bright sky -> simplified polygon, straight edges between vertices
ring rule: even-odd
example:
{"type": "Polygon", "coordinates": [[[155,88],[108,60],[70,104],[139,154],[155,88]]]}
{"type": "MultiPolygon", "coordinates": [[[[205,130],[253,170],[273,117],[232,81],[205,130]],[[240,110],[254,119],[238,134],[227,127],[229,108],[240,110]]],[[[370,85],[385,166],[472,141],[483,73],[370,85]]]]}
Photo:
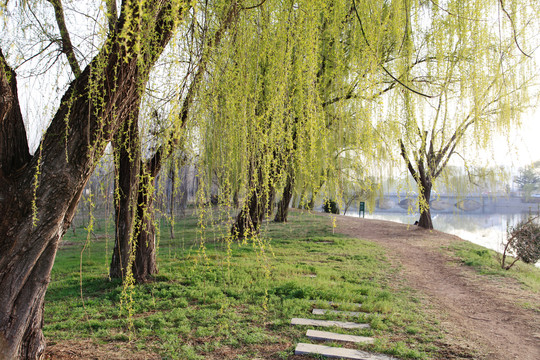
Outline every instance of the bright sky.
{"type": "Polygon", "coordinates": [[[493,157],[497,164],[512,167],[516,170],[520,167],[527,165],[535,161],[540,160],[540,108],[537,108],[536,110],[527,115],[523,115],[521,127],[513,130],[508,137],[504,135],[498,135],[494,140],[494,148],[493,157]]]}

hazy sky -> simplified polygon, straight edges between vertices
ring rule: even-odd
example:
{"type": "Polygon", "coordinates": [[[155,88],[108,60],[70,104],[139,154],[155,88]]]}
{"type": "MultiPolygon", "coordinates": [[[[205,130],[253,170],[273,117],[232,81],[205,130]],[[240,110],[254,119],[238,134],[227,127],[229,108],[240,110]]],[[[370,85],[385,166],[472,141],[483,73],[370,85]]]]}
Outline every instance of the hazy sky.
{"type": "Polygon", "coordinates": [[[494,140],[494,145],[493,156],[498,165],[512,166],[516,168],[529,164],[540,159],[540,109],[538,108],[529,114],[524,114],[521,127],[513,130],[508,136],[498,135],[494,140]]]}

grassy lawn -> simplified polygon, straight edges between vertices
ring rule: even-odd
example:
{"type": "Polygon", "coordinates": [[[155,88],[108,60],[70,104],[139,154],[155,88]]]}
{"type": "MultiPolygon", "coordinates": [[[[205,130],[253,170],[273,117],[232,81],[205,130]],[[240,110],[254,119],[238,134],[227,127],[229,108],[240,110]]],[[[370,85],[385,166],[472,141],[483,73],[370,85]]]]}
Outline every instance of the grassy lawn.
{"type": "MultiPolygon", "coordinates": [[[[479,274],[487,276],[500,277],[510,277],[516,279],[526,289],[536,293],[540,293],[540,269],[531,264],[526,264],[519,261],[509,270],[505,270],[501,268],[500,262],[502,255],[493,251],[469,242],[461,242],[452,245],[449,250],[462,261],[463,264],[473,267],[479,274]]],[[[510,256],[506,263],[510,263],[514,260],[510,256]]]]}
{"type": "MultiPolygon", "coordinates": [[[[87,339],[99,344],[112,343],[156,353],[167,359],[217,359],[294,358],[294,348],[297,342],[312,342],[305,337],[306,327],[294,327],[289,323],[292,317],[317,317],[309,313],[313,307],[331,308],[327,301],[344,303],[339,310],[358,310],[353,303],[362,303],[362,315],[346,320],[369,323],[372,329],[350,330],[331,329],[337,332],[376,337],[374,345],[356,345],[360,349],[396,355],[401,358],[426,359],[437,357],[440,334],[438,325],[424,315],[415,294],[402,283],[398,269],[390,265],[383,250],[375,244],[333,234],[331,219],[305,213],[293,212],[287,224],[265,223],[264,241],[228,244],[222,238],[228,227],[222,219],[206,225],[203,233],[197,229],[198,218],[190,215],[175,223],[175,238],[171,240],[168,227],[164,223],[160,231],[159,254],[159,274],[154,282],[123,290],[121,282],[108,280],[108,267],[113,244],[113,236],[105,237],[106,224],[99,224],[86,247],[87,232],[68,233],[58,253],[46,299],[44,332],[49,344],[87,339]],[[205,239],[203,249],[200,239],[205,239]]],[[[320,318],[347,319],[336,315],[325,315],[320,318]]]]}

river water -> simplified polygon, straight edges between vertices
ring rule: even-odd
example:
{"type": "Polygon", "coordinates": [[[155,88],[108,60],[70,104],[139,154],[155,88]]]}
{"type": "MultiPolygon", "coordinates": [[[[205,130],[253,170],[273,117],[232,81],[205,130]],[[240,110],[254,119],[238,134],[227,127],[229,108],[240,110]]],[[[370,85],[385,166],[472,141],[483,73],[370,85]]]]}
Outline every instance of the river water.
{"type": "MultiPolygon", "coordinates": [[[[503,242],[505,241],[508,227],[516,224],[521,220],[527,218],[528,213],[503,213],[481,214],[469,214],[462,212],[450,213],[432,214],[432,219],[435,230],[455,235],[463,239],[501,253],[503,249],[503,242]]],[[[418,213],[410,214],[401,213],[377,212],[370,213],[366,213],[365,218],[372,219],[387,220],[411,225],[420,218],[418,213]]],[[[347,211],[347,216],[359,216],[358,211],[347,211]]],[[[535,265],[540,267],[540,262],[535,265]]]]}

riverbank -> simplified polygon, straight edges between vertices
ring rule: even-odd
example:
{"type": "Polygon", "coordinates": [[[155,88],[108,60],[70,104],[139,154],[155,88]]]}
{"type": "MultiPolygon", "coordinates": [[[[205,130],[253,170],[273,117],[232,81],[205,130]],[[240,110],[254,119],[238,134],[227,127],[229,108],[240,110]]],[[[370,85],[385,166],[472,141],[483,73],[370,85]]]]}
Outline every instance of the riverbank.
{"type": "MultiPolygon", "coordinates": [[[[540,276],[532,268],[526,267],[532,274],[530,280],[508,276],[494,267],[497,263],[487,266],[479,260],[471,260],[471,256],[459,251],[471,247],[457,237],[435,231],[428,231],[417,227],[377,220],[370,220],[337,216],[336,231],[345,234],[372,241],[386,249],[393,264],[401,268],[404,281],[422,296],[423,308],[429,311],[441,324],[449,348],[474,349],[477,353],[474,358],[497,359],[528,359],[532,360],[540,358],[540,299],[538,283],[540,276]]],[[[494,261],[494,254],[478,247],[476,254],[486,262],[494,261]]]]}

